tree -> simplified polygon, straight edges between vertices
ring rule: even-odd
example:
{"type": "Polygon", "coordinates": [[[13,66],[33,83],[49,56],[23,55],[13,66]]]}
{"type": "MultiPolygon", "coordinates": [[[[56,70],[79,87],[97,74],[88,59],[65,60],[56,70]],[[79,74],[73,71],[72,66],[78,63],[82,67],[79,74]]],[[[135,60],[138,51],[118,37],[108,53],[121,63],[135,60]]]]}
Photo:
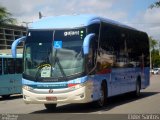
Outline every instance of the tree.
{"type": "Polygon", "coordinates": [[[155,8],[159,8],[160,6],[160,0],[157,1],[150,5],[150,7],[151,9],[157,7],[155,8]]]}
{"type": "Polygon", "coordinates": [[[152,66],[155,67],[160,67],[160,60],[159,51],[158,50],[154,50],[153,52],[152,50],[152,66]]]}
{"type": "Polygon", "coordinates": [[[149,37],[150,43],[150,50],[152,51],[153,50],[154,52],[156,45],[157,47],[158,43],[157,40],[153,39],[153,37],[151,36],[149,37]]]}
{"type": "Polygon", "coordinates": [[[151,54],[151,58],[152,64],[151,62],[152,68],[155,67],[160,67],[160,59],[159,52],[157,48],[158,43],[157,40],[153,39],[150,35],[149,39],[150,41],[150,48],[151,54]]]}
{"type": "Polygon", "coordinates": [[[0,25],[7,24],[15,24],[16,23],[16,19],[15,19],[11,17],[13,15],[9,12],[8,12],[6,8],[1,6],[0,7],[0,25]]]}

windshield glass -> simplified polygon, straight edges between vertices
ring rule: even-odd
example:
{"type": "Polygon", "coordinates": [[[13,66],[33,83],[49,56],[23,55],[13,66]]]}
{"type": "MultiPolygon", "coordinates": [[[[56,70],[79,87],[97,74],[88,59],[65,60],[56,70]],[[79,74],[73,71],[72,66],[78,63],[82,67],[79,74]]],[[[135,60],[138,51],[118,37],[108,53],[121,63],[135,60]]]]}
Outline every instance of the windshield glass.
{"type": "Polygon", "coordinates": [[[65,30],[45,31],[32,31],[28,32],[28,34],[27,39],[25,43],[24,58],[24,75],[27,76],[31,77],[35,80],[49,78],[55,78],[57,81],[59,78],[67,80],[68,77],[71,76],[85,72],[84,71],[84,63],[82,47],[84,38],[85,36],[85,29],[73,29],[71,30],[65,30]]]}

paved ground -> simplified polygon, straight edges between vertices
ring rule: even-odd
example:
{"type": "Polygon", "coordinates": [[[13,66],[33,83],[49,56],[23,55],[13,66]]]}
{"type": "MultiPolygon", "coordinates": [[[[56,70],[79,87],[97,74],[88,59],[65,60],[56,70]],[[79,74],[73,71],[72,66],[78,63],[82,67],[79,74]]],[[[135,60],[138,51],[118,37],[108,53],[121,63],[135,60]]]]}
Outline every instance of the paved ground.
{"type": "Polygon", "coordinates": [[[21,114],[31,114],[36,113],[34,114],[51,113],[79,113],[98,114],[119,114],[146,113],[160,113],[160,75],[155,75],[151,76],[151,86],[144,90],[142,90],[141,96],[138,98],[134,98],[131,94],[123,95],[111,98],[109,100],[107,107],[106,107],[99,109],[94,108],[87,104],[80,104],[58,105],[57,110],[55,111],[47,111],[43,105],[32,105],[27,105],[23,102],[22,98],[23,97],[19,95],[13,96],[9,99],[5,100],[1,98],[0,99],[0,113],[4,113],[21,114]]]}

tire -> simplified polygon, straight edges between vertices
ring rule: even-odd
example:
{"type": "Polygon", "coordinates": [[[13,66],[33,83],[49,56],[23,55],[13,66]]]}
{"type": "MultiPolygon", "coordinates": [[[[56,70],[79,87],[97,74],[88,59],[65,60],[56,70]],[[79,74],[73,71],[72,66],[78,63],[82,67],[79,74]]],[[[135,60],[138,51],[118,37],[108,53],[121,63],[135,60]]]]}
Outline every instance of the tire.
{"type": "Polygon", "coordinates": [[[2,95],[3,100],[4,99],[7,99],[11,96],[9,95],[2,95]]]}
{"type": "Polygon", "coordinates": [[[137,80],[136,85],[136,91],[134,93],[135,96],[138,97],[140,96],[140,93],[141,85],[139,80],[137,80]]]}
{"type": "Polygon", "coordinates": [[[95,102],[95,106],[98,107],[102,107],[106,105],[107,103],[107,90],[106,92],[107,87],[105,86],[108,86],[104,83],[102,83],[100,93],[101,91],[100,95],[101,93],[101,96],[99,100],[95,102]]]}
{"type": "Polygon", "coordinates": [[[53,110],[55,110],[57,105],[58,104],[44,104],[45,108],[50,111],[53,110]]]}

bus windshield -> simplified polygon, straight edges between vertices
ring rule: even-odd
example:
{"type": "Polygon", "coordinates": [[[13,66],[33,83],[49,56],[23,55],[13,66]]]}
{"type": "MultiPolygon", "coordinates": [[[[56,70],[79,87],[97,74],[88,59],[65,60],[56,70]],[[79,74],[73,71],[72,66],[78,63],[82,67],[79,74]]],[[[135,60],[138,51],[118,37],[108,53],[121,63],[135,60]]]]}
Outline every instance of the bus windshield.
{"type": "Polygon", "coordinates": [[[44,31],[32,31],[28,32],[28,35],[25,43],[24,58],[24,72],[23,77],[29,77],[34,80],[39,81],[48,81],[55,80],[53,81],[67,80],[68,77],[72,76],[77,75],[84,72],[84,57],[82,49],[83,42],[85,35],[85,29],[73,29],[69,30],[64,30],[44,31]]]}

